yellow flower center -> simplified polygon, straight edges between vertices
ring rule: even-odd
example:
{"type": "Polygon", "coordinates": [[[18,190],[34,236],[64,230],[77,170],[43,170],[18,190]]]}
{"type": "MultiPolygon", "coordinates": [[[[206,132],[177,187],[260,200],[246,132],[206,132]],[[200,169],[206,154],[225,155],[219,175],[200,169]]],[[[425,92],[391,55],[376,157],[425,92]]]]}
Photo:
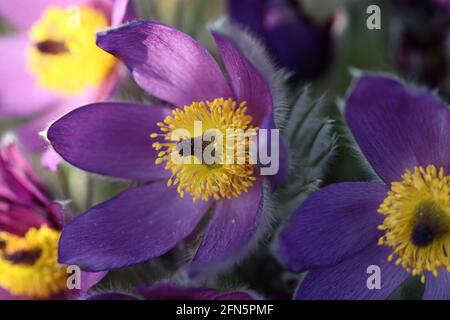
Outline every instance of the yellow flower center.
{"type": "Polygon", "coordinates": [[[41,19],[34,24],[29,32],[30,44],[27,51],[29,71],[36,77],[38,84],[44,88],[57,92],[66,96],[72,96],[92,87],[98,86],[108,75],[115,65],[116,61],[113,56],[97,47],[95,41],[95,32],[110,25],[106,16],[101,12],[93,8],[87,7],[70,6],[66,8],[51,6],[44,13],[41,19]]]}
{"type": "Polygon", "coordinates": [[[433,164],[426,167],[415,167],[413,172],[407,171],[402,177],[402,182],[393,182],[386,198],[380,206],[378,211],[386,216],[379,229],[386,233],[379,240],[379,244],[391,246],[394,252],[388,258],[389,262],[395,258],[395,263],[402,266],[413,275],[421,275],[421,281],[425,283],[425,273],[430,272],[437,277],[439,269],[445,269],[450,273],[450,176],[445,176],[443,167],[438,170],[433,164]]]}
{"type": "Polygon", "coordinates": [[[60,232],[44,226],[38,229],[32,228],[22,237],[5,232],[0,232],[0,286],[6,289],[13,294],[38,299],[45,299],[63,292],[67,287],[67,275],[65,267],[57,264],[57,249],[60,232]]]}
{"type": "Polygon", "coordinates": [[[247,107],[245,101],[239,105],[231,99],[218,98],[211,102],[194,102],[189,106],[185,106],[182,110],[178,108],[172,111],[173,115],[166,117],[164,121],[158,123],[161,133],[152,133],[151,138],[163,137],[165,142],[154,142],[153,147],[157,150],[161,150],[155,163],[159,164],[165,162],[165,170],[171,170],[172,176],[168,181],[168,186],[177,185],[178,194],[183,198],[185,191],[192,195],[194,201],[200,198],[206,202],[212,197],[217,200],[224,198],[238,197],[241,193],[246,192],[252,186],[255,179],[254,164],[250,158],[251,139],[256,137],[257,128],[252,125],[252,117],[246,114],[247,107]]]}

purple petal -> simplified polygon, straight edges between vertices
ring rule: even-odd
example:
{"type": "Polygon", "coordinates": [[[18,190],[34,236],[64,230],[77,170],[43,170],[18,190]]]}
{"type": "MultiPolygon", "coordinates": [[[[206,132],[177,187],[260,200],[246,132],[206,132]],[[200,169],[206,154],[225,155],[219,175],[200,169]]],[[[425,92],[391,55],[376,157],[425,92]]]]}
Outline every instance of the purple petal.
{"type": "Polygon", "coordinates": [[[136,289],[146,300],[253,300],[254,298],[249,294],[245,292],[233,292],[221,294],[217,289],[207,288],[189,288],[165,283],[161,283],[152,286],[144,287],[140,287],[136,289]]]}
{"type": "Polygon", "coordinates": [[[22,29],[27,29],[40,18],[43,12],[48,6],[55,5],[61,6],[76,5],[92,2],[92,0],[35,0],[31,1],[27,0],[0,0],[0,15],[16,27],[22,29]]]}
{"type": "Polygon", "coordinates": [[[332,57],[333,49],[333,43],[331,35],[332,20],[329,20],[324,26],[318,27],[305,14],[300,7],[297,2],[289,0],[284,0],[280,1],[268,1],[264,18],[265,35],[264,39],[269,50],[280,65],[295,72],[295,75],[298,80],[306,80],[314,77],[322,73],[329,65],[332,57]]]}
{"type": "Polygon", "coordinates": [[[272,114],[272,99],[268,85],[261,75],[228,38],[215,32],[212,32],[229,76],[230,83],[234,93],[239,102],[246,101],[248,106],[247,113],[253,117],[253,123],[260,125],[267,115],[272,114]]]}
{"type": "Polygon", "coordinates": [[[393,250],[388,247],[380,247],[375,244],[337,265],[331,267],[313,270],[309,272],[304,280],[300,285],[295,295],[295,299],[300,300],[379,300],[388,298],[410,275],[401,267],[387,261],[387,257],[393,250]],[[372,285],[374,272],[368,268],[371,266],[378,266],[381,276],[380,289],[369,289],[368,284],[372,285]]]}
{"type": "MultiPolygon", "coordinates": [[[[56,95],[38,87],[33,76],[26,70],[26,50],[28,43],[28,38],[26,34],[21,34],[9,35],[0,37],[0,50],[2,53],[2,59],[0,63],[0,116],[4,118],[7,117],[30,116],[47,109],[57,103],[58,99],[56,95]]],[[[7,1],[9,3],[14,3],[14,1],[7,1]]]]}
{"type": "Polygon", "coordinates": [[[161,166],[154,163],[158,152],[151,145],[157,140],[150,138],[150,133],[159,132],[159,128],[156,123],[163,120],[171,111],[163,107],[125,103],[98,103],[85,106],[74,110],[52,124],[48,131],[48,138],[55,150],[68,162],[84,170],[105,175],[128,179],[143,180],[157,179],[167,177],[170,173],[161,166]]]}
{"type": "Polygon", "coordinates": [[[0,287],[0,300],[14,300],[19,299],[9,293],[7,290],[0,287]]]}
{"type": "Polygon", "coordinates": [[[191,267],[194,273],[205,268],[219,268],[239,259],[250,245],[254,239],[261,224],[263,200],[262,184],[257,184],[238,197],[228,200],[220,200],[216,202],[211,220],[202,242],[191,264],[191,267]]]}
{"type": "Polygon", "coordinates": [[[434,277],[433,275],[429,274],[426,280],[426,285],[424,294],[423,299],[428,300],[450,300],[450,272],[448,272],[444,269],[441,269],[439,273],[438,277],[434,277]]]}
{"type": "Polygon", "coordinates": [[[214,59],[202,45],[187,35],[173,28],[149,21],[138,21],[119,28],[111,29],[97,35],[97,43],[101,48],[122,59],[131,71],[137,83],[150,94],[162,100],[167,101],[179,107],[190,104],[195,101],[213,100],[220,97],[226,98],[231,97],[229,88],[219,67],[214,59]]]}
{"type": "Polygon", "coordinates": [[[203,202],[193,203],[192,198],[188,197],[181,198],[173,187],[168,189],[166,182],[156,182],[149,185],[128,190],[108,201],[94,207],[67,223],[64,227],[59,246],[59,258],[61,263],[79,265],[83,270],[98,271],[123,267],[157,257],[167,252],[192,232],[209,206],[203,202]]]}
{"type": "Polygon", "coordinates": [[[104,278],[107,273],[108,272],[98,272],[94,273],[81,271],[81,278],[80,289],[68,290],[68,291],[65,295],[65,299],[75,299],[81,297],[87,293],[90,289],[104,278]]]}
{"type": "Polygon", "coordinates": [[[278,243],[280,258],[287,267],[294,271],[303,271],[309,268],[333,265],[365,248],[370,243],[375,242],[380,235],[377,227],[383,220],[383,216],[376,211],[387,193],[388,188],[384,185],[360,182],[334,184],[320,190],[309,197],[293,216],[279,237],[278,243]]]}
{"type": "Polygon", "coordinates": [[[346,116],[357,142],[370,163],[381,178],[387,183],[400,180],[406,169],[411,169],[415,166],[420,165],[424,166],[432,164],[438,167],[444,167],[448,173],[450,168],[450,112],[447,106],[442,103],[430,93],[423,90],[408,88],[396,80],[387,77],[375,76],[365,76],[360,78],[347,101],[346,116]]]}
{"type": "Polygon", "coordinates": [[[146,300],[212,300],[216,299],[219,293],[216,289],[204,288],[188,288],[176,286],[171,284],[162,283],[151,286],[145,287],[139,287],[135,290],[140,293],[146,300]]]}

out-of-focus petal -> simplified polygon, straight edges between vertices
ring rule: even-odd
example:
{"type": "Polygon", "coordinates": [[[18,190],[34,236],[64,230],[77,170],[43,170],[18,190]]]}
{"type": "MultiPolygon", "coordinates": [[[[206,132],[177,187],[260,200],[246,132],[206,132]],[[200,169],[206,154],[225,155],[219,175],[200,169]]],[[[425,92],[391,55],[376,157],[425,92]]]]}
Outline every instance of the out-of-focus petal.
{"type": "MultiPolygon", "coordinates": [[[[56,95],[44,89],[38,87],[34,78],[28,71],[26,65],[26,53],[28,42],[28,38],[26,34],[14,34],[0,37],[0,52],[2,52],[2,59],[0,63],[0,117],[4,118],[9,117],[27,117],[41,112],[57,103],[58,99],[56,95]]],[[[15,2],[7,0],[9,4],[15,2]]]]}

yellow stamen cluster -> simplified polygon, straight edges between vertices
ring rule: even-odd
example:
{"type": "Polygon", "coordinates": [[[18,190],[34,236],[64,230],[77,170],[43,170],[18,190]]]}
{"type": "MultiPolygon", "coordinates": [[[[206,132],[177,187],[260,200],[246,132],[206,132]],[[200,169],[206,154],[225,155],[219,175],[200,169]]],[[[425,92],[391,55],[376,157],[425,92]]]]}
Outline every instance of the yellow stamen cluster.
{"type": "Polygon", "coordinates": [[[93,87],[100,85],[105,79],[116,64],[116,59],[95,45],[95,33],[100,29],[108,27],[109,23],[108,18],[100,11],[90,7],[84,7],[70,6],[66,8],[51,6],[44,13],[41,19],[34,24],[29,32],[30,44],[28,50],[28,67],[30,71],[36,78],[38,85],[66,96],[71,96],[93,87]]]}
{"type": "Polygon", "coordinates": [[[450,271],[450,176],[445,176],[443,167],[438,170],[433,164],[426,167],[415,167],[413,172],[407,170],[403,177],[401,182],[393,182],[386,198],[380,206],[378,211],[386,216],[379,229],[386,233],[379,240],[379,244],[391,246],[394,252],[388,257],[389,261],[393,260],[395,255],[395,264],[403,266],[410,274],[421,276],[421,281],[425,283],[425,273],[430,272],[437,277],[439,268],[450,271]]]}
{"type": "Polygon", "coordinates": [[[0,287],[4,288],[15,295],[38,299],[45,299],[61,293],[67,288],[67,278],[66,267],[57,264],[57,248],[60,232],[44,226],[38,229],[32,228],[22,237],[4,232],[0,232],[0,287]],[[25,259],[24,254],[29,254],[34,252],[34,257],[25,259]]]}
{"type": "Polygon", "coordinates": [[[165,162],[165,169],[172,171],[172,176],[168,181],[168,186],[177,185],[177,191],[182,198],[187,191],[192,196],[194,201],[200,199],[207,201],[212,197],[217,200],[224,198],[238,197],[241,193],[246,192],[252,186],[255,179],[254,172],[254,165],[249,162],[249,137],[236,136],[234,131],[239,130],[243,131],[250,135],[256,135],[257,128],[252,126],[252,117],[246,114],[247,108],[245,101],[239,105],[232,99],[218,98],[211,102],[195,102],[181,109],[173,109],[173,114],[158,124],[162,133],[152,133],[151,138],[163,137],[165,142],[156,142],[152,144],[156,150],[160,151],[156,160],[157,164],[165,162]],[[232,145],[218,141],[214,141],[214,147],[221,157],[220,164],[207,164],[199,160],[193,154],[186,156],[184,164],[173,160],[180,157],[178,146],[181,141],[200,137],[211,129],[223,133],[223,141],[233,141],[232,145]],[[228,161],[232,158],[236,160],[241,144],[245,144],[243,161],[228,161]],[[201,133],[197,132],[195,123],[201,122],[201,133]],[[186,131],[183,136],[173,134],[180,129],[186,131]],[[231,154],[228,150],[234,150],[231,154]]]}

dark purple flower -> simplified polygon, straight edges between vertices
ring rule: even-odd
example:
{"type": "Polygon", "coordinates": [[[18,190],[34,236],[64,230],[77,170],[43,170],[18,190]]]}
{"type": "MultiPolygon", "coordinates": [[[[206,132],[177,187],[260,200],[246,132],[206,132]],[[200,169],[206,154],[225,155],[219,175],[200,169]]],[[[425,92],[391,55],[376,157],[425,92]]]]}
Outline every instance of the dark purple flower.
{"type": "Polygon", "coordinates": [[[329,66],[333,52],[333,45],[332,32],[333,18],[324,25],[319,27],[304,13],[297,0],[228,0],[228,10],[232,20],[242,25],[263,41],[270,53],[281,66],[293,72],[296,80],[308,80],[322,73],[329,66]]]}
{"type": "Polygon", "coordinates": [[[425,84],[433,88],[440,87],[443,94],[450,95],[450,49],[449,45],[450,23],[450,6],[449,2],[429,1],[413,1],[394,1],[397,10],[393,19],[392,29],[395,61],[400,70],[410,78],[425,84]]]}
{"type": "Polygon", "coordinates": [[[116,86],[121,68],[113,57],[105,53],[95,45],[95,34],[98,29],[120,24],[133,18],[132,9],[127,0],[17,0],[13,1],[2,1],[0,5],[0,15],[15,28],[14,32],[0,37],[0,50],[2,54],[0,65],[0,118],[22,118],[30,120],[17,131],[21,143],[31,151],[43,151],[46,142],[37,134],[46,128],[49,122],[77,106],[108,97],[116,86]],[[90,38],[91,42],[85,41],[90,38]]]}
{"type": "Polygon", "coordinates": [[[358,80],[347,101],[346,108],[346,119],[363,153],[383,183],[353,182],[335,184],[324,188],[311,196],[298,210],[279,237],[279,253],[282,261],[295,272],[310,270],[296,292],[295,299],[383,299],[389,297],[411,274],[419,276],[426,284],[424,299],[450,299],[450,259],[447,254],[450,248],[450,112],[448,107],[427,91],[406,87],[396,80],[385,76],[363,76],[358,80]],[[367,283],[369,276],[367,269],[371,265],[379,266],[381,273],[381,288],[369,290],[367,283]]]}
{"type": "MultiPolygon", "coordinates": [[[[100,103],[84,106],[69,113],[50,126],[47,137],[56,151],[68,162],[86,171],[114,177],[152,183],[129,189],[110,200],[92,208],[65,225],[60,243],[60,262],[76,264],[93,271],[122,267],[160,256],[169,251],[194,232],[208,211],[212,214],[200,245],[191,263],[192,270],[208,267],[219,268],[238,259],[254,245],[267,224],[267,217],[262,213],[266,203],[263,196],[263,180],[257,167],[249,164],[209,166],[205,164],[174,165],[168,154],[179,153],[179,144],[195,139],[191,131],[194,120],[201,120],[208,126],[224,128],[231,126],[246,129],[251,127],[270,128],[274,126],[272,89],[256,68],[240,51],[238,46],[223,34],[212,32],[228,74],[227,80],[215,60],[203,46],[187,35],[173,28],[152,21],[140,21],[98,34],[98,46],[124,60],[137,83],[149,93],[175,107],[126,103],[100,103]],[[180,140],[171,138],[172,131],[180,128],[188,130],[188,135],[180,140]]],[[[286,174],[285,156],[280,154],[281,160],[279,174],[270,178],[277,180],[286,174]]]]}
{"type": "MultiPolygon", "coordinates": [[[[166,283],[160,283],[154,285],[143,287],[139,287],[135,289],[140,299],[147,300],[254,300],[258,298],[253,294],[243,291],[237,291],[225,293],[221,293],[216,289],[211,288],[189,287],[184,287],[177,285],[166,283]]],[[[107,293],[101,293],[90,296],[87,300],[138,300],[136,296],[128,294],[116,292],[111,292],[107,293]]]]}
{"type": "Polygon", "coordinates": [[[67,279],[68,275],[65,268],[57,263],[57,246],[62,226],[62,209],[61,205],[53,201],[48,192],[29,164],[14,144],[0,148],[0,299],[40,299],[55,298],[59,299],[73,297],[85,292],[103,277],[103,273],[95,274],[81,273],[81,289],[70,291],[67,287],[67,279]]]}

